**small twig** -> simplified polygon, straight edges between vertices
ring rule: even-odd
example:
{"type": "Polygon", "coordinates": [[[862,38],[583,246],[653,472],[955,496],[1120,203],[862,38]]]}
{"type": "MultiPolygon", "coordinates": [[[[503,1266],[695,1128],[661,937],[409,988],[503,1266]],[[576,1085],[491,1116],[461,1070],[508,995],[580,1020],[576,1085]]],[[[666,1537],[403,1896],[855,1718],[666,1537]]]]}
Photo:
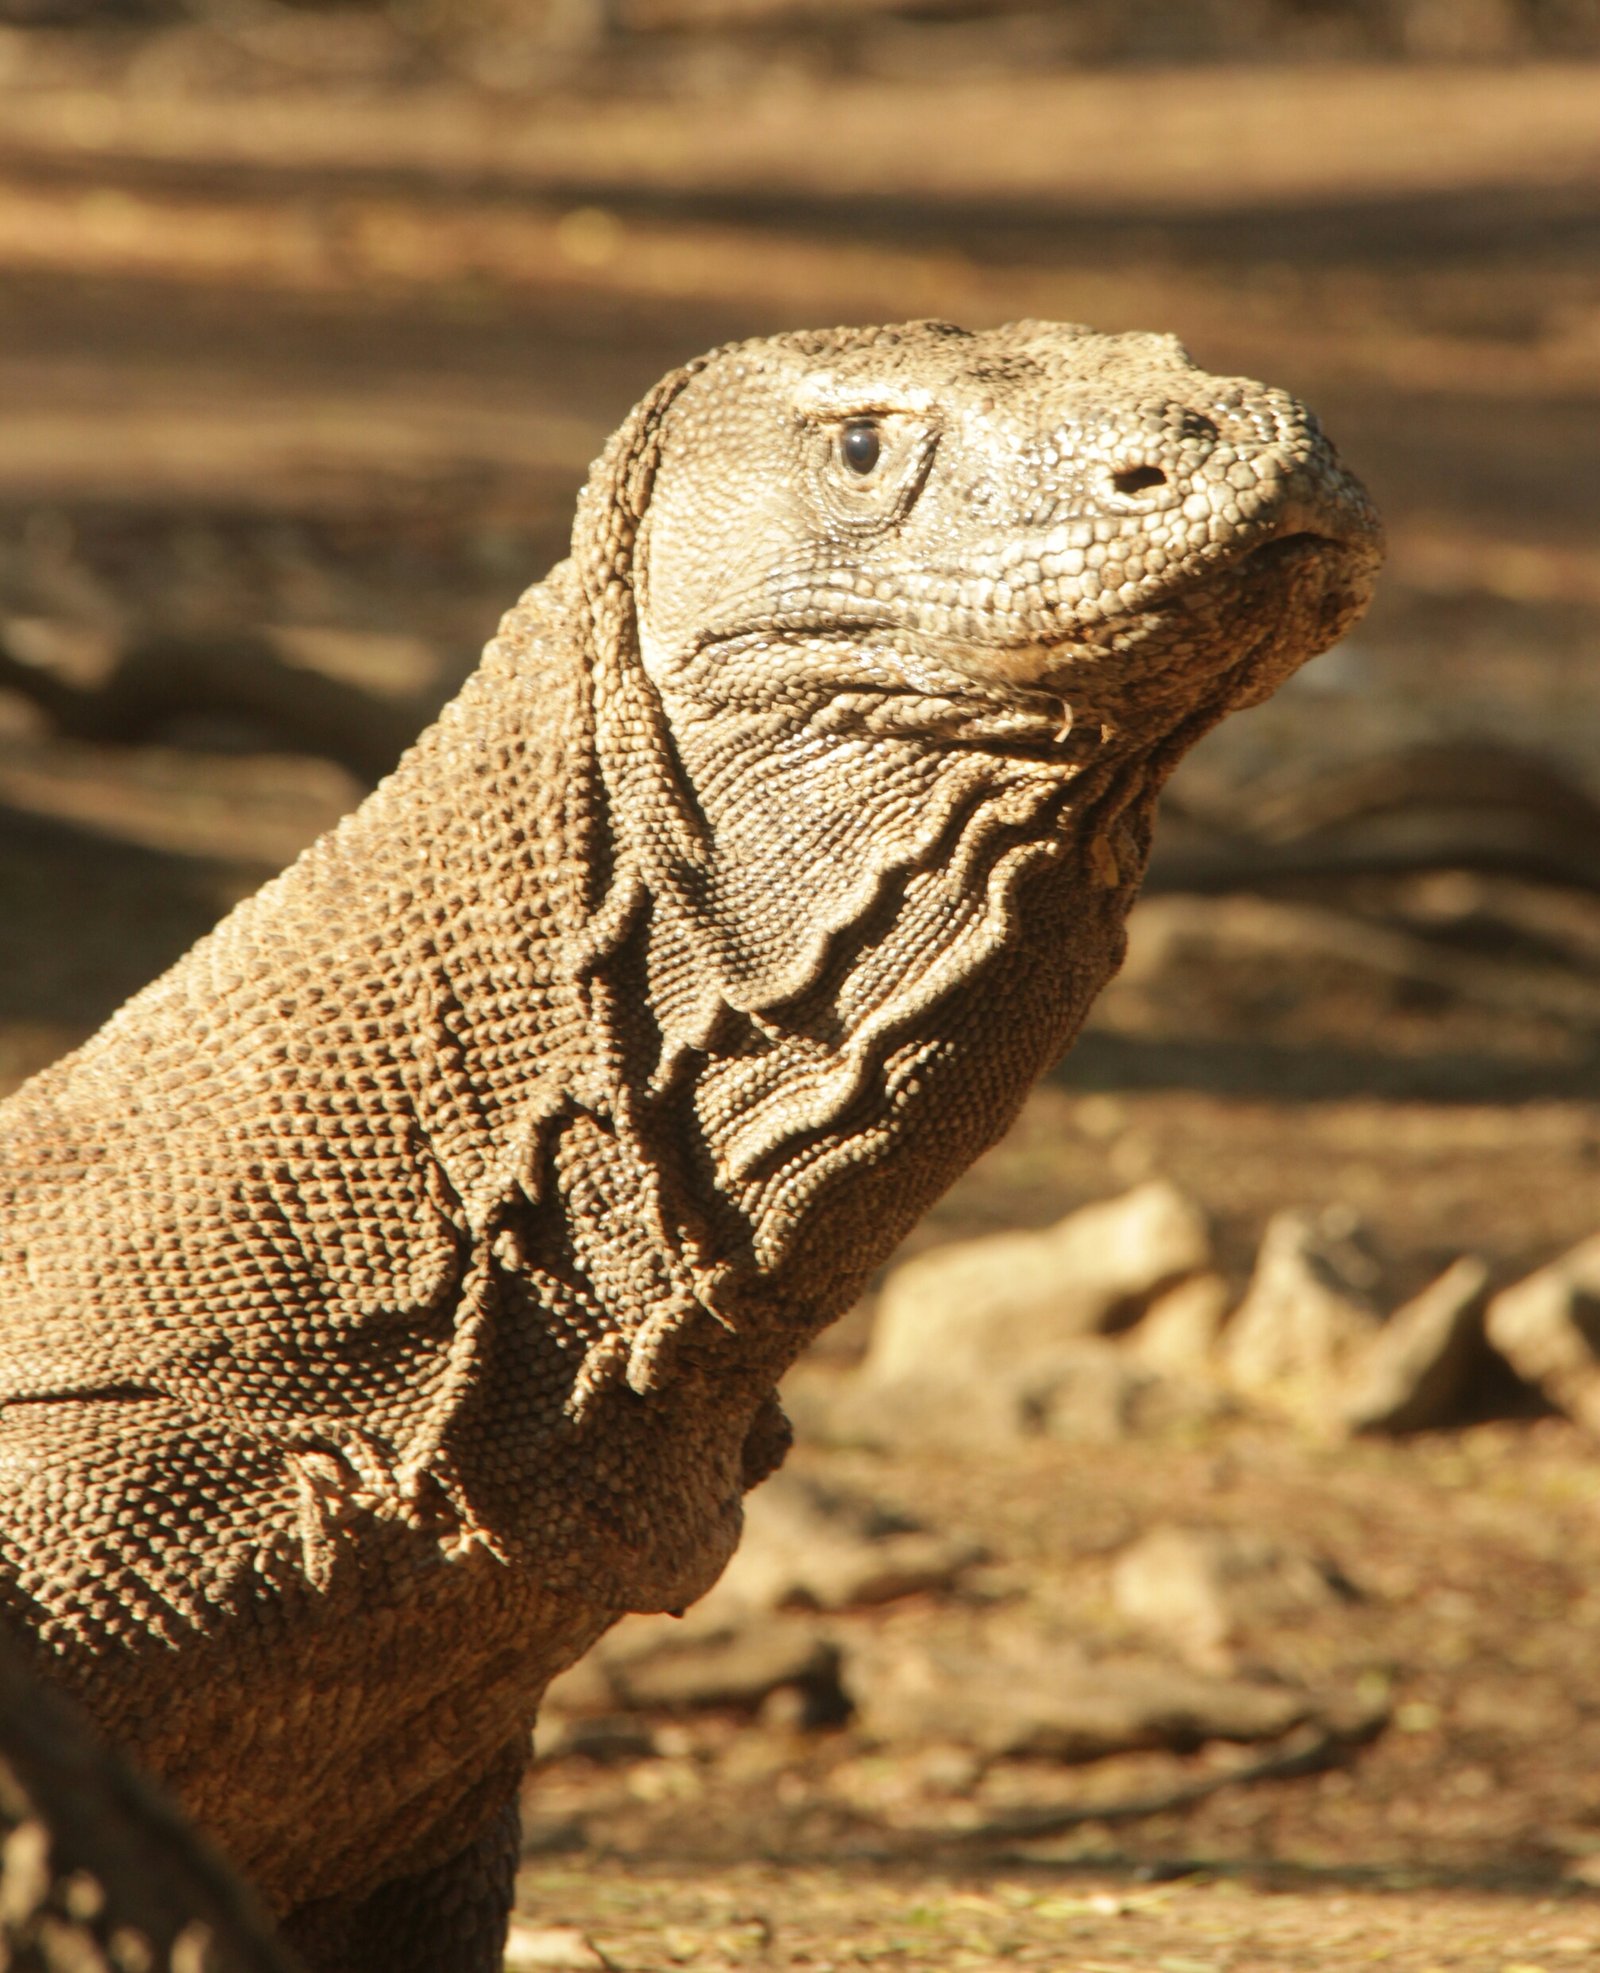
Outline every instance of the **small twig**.
{"type": "Polygon", "coordinates": [[[1374,1713],[1347,1724],[1317,1726],[1296,1732],[1270,1756],[1207,1779],[1157,1794],[1098,1803],[1042,1806],[1000,1815],[969,1827],[892,1832],[908,1848],[954,1845],[962,1846],[1043,1839],[1089,1823],[1134,1821],[1185,1809],[1229,1788],[1301,1778],[1342,1764],[1378,1737],[1387,1723],[1387,1715],[1374,1713]]]}

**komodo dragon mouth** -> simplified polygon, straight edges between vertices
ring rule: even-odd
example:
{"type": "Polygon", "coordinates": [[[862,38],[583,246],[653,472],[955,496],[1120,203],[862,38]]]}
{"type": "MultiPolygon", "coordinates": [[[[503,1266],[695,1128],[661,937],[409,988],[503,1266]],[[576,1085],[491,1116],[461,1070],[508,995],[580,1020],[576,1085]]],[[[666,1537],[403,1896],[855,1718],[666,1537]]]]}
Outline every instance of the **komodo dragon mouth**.
{"type": "MultiPolygon", "coordinates": [[[[994,738],[1007,752],[1066,758],[1069,737],[1089,719],[1131,713],[1152,683],[1182,672],[1189,696],[1236,709],[1268,695],[1308,654],[1331,646],[1364,611],[1382,554],[1382,532],[1370,509],[1350,513],[1347,527],[1297,525],[1252,543],[1227,542],[1173,579],[1151,581],[1090,622],[1068,620],[1040,626],[996,625],[986,634],[957,634],[910,611],[897,620],[845,614],[825,625],[771,617],[752,630],[702,640],[701,652],[728,654],[775,636],[802,637],[813,651],[896,654],[904,675],[872,678],[846,662],[836,664],[835,691],[859,694],[865,703],[893,697],[925,705],[928,738],[982,743],[986,714],[1002,716],[994,738]]],[[[701,683],[707,701],[729,706],[766,702],[767,694],[747,686],[735,667],[701,683]]]]}

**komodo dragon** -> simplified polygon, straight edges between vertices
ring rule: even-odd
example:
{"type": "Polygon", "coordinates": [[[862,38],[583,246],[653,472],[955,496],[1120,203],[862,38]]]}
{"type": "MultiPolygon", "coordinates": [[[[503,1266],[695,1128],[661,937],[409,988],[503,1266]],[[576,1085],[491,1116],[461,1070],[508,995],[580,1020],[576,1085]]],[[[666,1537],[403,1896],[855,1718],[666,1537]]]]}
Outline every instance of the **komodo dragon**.
{"type": "Polygon", "coordinates": [[[613,437],[579,501],[570,557],[514,606],[463,692],[362,806],[0,1113],[0,1537],[7,1611],[110,1739],[161,1778],[257,1885],[313,1969],[469,1973],[497,1966],[516,1851],[516,1794],[542,1689],[625,1611],[681,1610],[714,1582],[739,1537],[741,1496],[784,1455],[778,1376],[961,1170],[1002,1133],[1118,963],[1159,787],[1182,752],[1229,709],[1258,701],[1360,614],[1381,553],[1374,512],[1304,409],[1279,391],[1200,373],[1171,339],[1027,322],[984,334],[922,322],[729,345],[666,377],[613,437]]]}
{"type": "Polygon", "coordinates": [[[225,1868],[198,1843],[168,1800],[96,1739],[73,1707],[30,1675],[12,1639],[0,1634],[0,1967],[7,1973],[295,1973],[287,1956],[273,1940],[266,1919],[225,1868]]]}

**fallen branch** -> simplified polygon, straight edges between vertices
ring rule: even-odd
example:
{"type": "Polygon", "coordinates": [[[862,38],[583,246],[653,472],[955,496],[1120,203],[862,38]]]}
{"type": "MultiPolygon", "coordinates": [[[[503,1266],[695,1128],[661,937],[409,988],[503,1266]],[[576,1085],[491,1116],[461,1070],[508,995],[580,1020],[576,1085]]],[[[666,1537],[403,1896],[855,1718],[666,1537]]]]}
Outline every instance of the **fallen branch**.
{"type": "Polygon", "coordinates": [[[906,1851],[949,1846],[972,1846],[1044,1839],[1090,1823],[1135,1821],[1187,1809],[1226,1789],[1297,1779],[1341,1766],[1378,1738],[1388,1723],[1387,1711],[1357,1713],[1347,1720],[1324,1721],[1294,1729],[1271,1754],[1206,1779],[1155,1794],[1096,1803],[1051,1805],[1020,1809],[966,1827],[884,1831],[906,1851]]]}

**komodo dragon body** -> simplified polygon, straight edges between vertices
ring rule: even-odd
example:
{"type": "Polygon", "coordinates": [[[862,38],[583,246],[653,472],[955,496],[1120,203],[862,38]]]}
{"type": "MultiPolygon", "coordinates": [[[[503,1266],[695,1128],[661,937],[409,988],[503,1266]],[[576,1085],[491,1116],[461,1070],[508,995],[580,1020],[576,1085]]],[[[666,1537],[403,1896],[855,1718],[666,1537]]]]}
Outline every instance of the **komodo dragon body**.
{"type": "Polygon", "coordinates": [[[571,557],[517,603],[462,693],[365,804],[0,1113],[0,1545],[8,1610],[110,1738],[163,1779],[263,1892],[315,1968],[461,1973],[498,1964],[528,1731],[545,1684],[625,1611],[682,1609],[714,1581],[738,1539],[741,1495],[783,1456],[777,1378],[954,1177],[1002,1132],[1118,963],[1159,786],[1183,750],[1228,710],[1260,699],[1360,613],[1381,552],[1372,509],[1303,408],[1279,392],[1198,372],[1172,340],[1026,323],[976,336],[939,324],[784,336],[725,348],[667,377],[612,439],[578,505],[571,557]]]}
{"type": "Polygon", "coordinates": [[[96,1738],[75,1708],[31,1674],[11,1637],[0,1633],[0,1966],[7,1973],[295,1973],[290,1960],[273,1939],[265,1915],[215,1856],[208,1852],[161,1793],[96,1738]]]}

